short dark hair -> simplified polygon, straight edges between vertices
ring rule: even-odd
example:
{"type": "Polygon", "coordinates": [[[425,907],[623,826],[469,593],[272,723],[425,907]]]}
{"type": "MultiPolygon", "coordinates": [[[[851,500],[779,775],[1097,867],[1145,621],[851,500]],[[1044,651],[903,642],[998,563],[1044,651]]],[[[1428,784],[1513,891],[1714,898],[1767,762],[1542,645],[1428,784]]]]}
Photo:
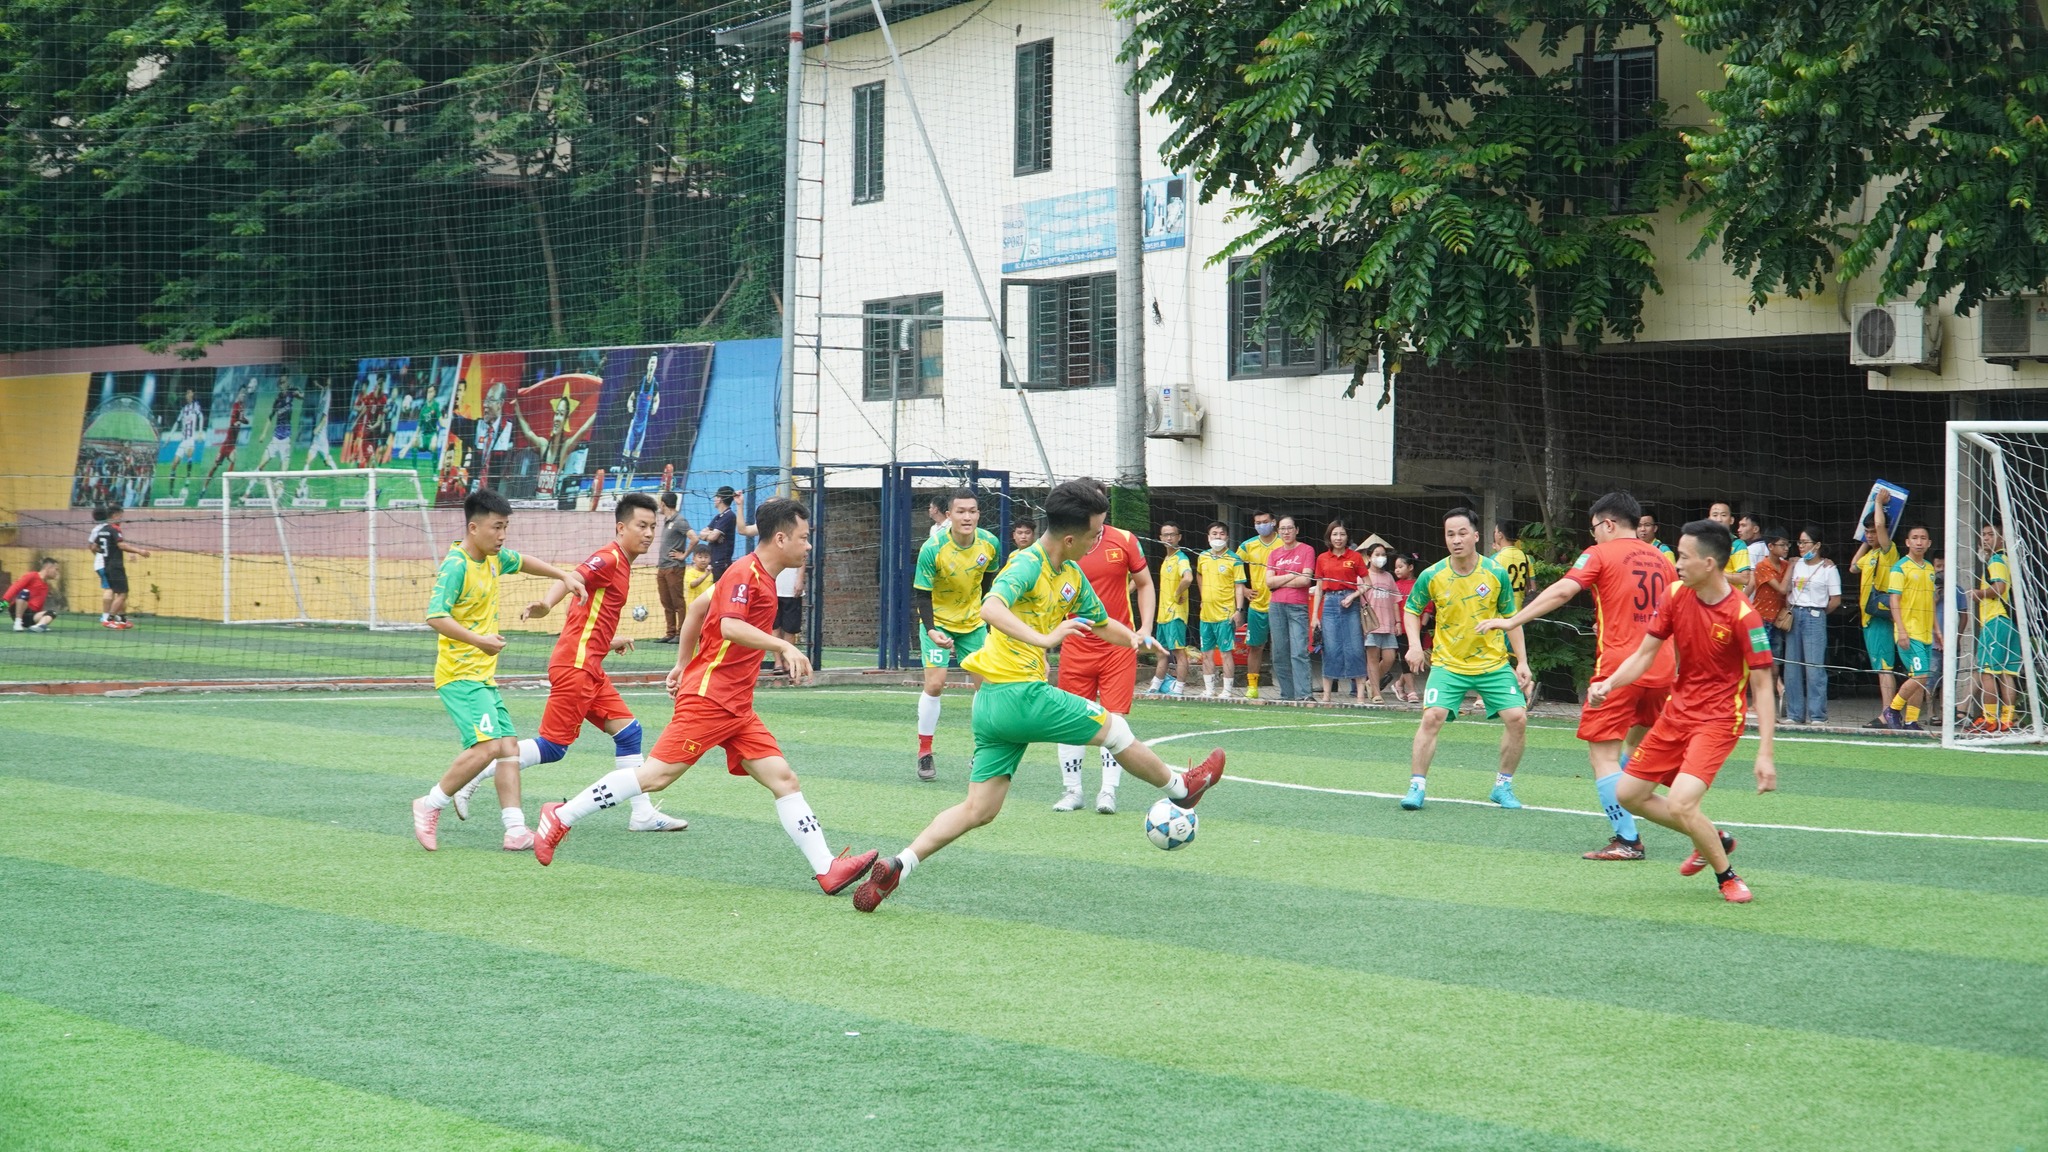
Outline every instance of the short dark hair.
{"type": "Polygon", "coordinates": [[[102,504],[97,504],[92,507],[92,515],[95,521],[105,521],[108,517],[108,509],[106,505],[102,504]]]}
{"type": "Polygon", "coordinates": [[[1227,537],[1229,534],[1229,529],[1227,525],[1219,521],[1212,521],[1205,532],[1223,531],[1227,537]]]}
{"type": "Polygon", "coordinates": [[[1738,526],[1745,521],[1761,530],[1763,526],[1762,522],[1756,514],[1751,512],[1744,512],[1737,517],[1738,526]]]}
{"type": "Polygon", "coordinates": [[[1027,515],[1012,523],[1010,530],[1013,535],[1020,530],[1027,530],[1036,534],[1037,526],[1034,519],[1027,515]]]}
{"type": "Polygon", "coordinates": [[[946,496],[944,508],[949,512],[954,504],[962,500],[967,500],[979,505],[979,494],[972,488],[961,487],[953,490],[946,496]]]}
{"type": "Polygon", "coordinates": [[[672,510],[679,508],[679,495],[671,489],[661,493],[660,502],[663,507],[672,510]]]}
{"type": "Polygon", "coordinates": [[[1180,527],[1177,522],[1170,520],[1162,522],[1156,526],[1155,531],[1162,531],[1169,527],[1179,531],[1180,527]]]}
{"type": "Polygon", "coordinates": [[[659,513],[654,498],[642,492],[633,492],[620,497],[615,508],[615,522],[622,523],[629,521],[636,510],[645,510],[658,517],[659,513]]]}
{"type": "Polygon", "coordinates": [[[1774,546],[1780,542],[1791,543],[1791,539],[1781,530],[1773,529],[1763,532],[1762,537],[1763,541],[1768,546],[1774,546]]]}
{"type": "Polygon", "coordinates": [[[699,542],[690,547],[689,554],[693,556],[701,554],[707,558],[710,556],[710,546],[704,542],[699,542]]]}
{"type": "Polygon", "coordinates": [[[758,538],[764,540],[770,539],[779,532],[786,530],[794,531],[793,526],[798,520],[808,522],[808,511],[800,501],[783,497],[774,497],[765,501],[754,510],[754,523],[758,533],[758,538]]]}
{"type": "Polygon", "coordinates": [[[729,485],[721,485],[714,493],[714,498],[729,503],[733,500],[737,493],[735,489],[729,485]]]}
{"type": "Polygon", "coordinates": [[[1048,533],[1090,528],[1094,516],[1106,515],[1109,510],[1109,503],[1098,481],[1091,477],[1082,477],[1057,484],[1047,495],[1045,506],[1045,522],[1048,533]]]}
{"type": "Polygon", "coordinates": [[[512,513],[512,507],[504,497],[495,491],[484,487],[478,487],[465,498],[464,504],[465,522],[474,521],[488,515],[497,515],[509,517],[512,513]]]}
{"type": "Polygon", "coordinates": [[[951,493],[947,491],[935,491],[928,497],[928,505],[932,510],[943,512],[950,509],[951,493]]]}
{"type": "Polygon", "coordinates": [[[1637,527],[1639,519],[1644,514],[1642,506],[1628,491],[1613,491],[1602,496],[1593,503],[1589,510],[1589,518],[1594,521],[1609,517],[1626,521],[1630,527],[1637,527]]]}
{"type": "Polygon", "coordinates": [[[1725,568],[1732,546],[1732,535],[1727,527],[1714,520],[1702,519],[1686,523],[1681,530],[1681,536],[1693,537],[1696,546],[1725,568]]]}
{"type": "MultiPolygon", "coordinates": [[[[1504,537],[1510,540],[1516,539],[1517,533],[1517,525],[1515,521],[1508,519],[1496,520],[1493,526],[1495,530],[1504,537]]],[[[1475,529],[1478,523],[1475,517],[1472,522],[1475,529]]],[[[1472,514],[1466,509],[1468,516],[1472,514]]]]}
{"type": "Polygon", "coordinates": [[[37,565],[38,568],[46,566],[61,566],[61,563],[57,557],[53,556],[43,556],[38,560],[37,565]]]}
{"type": "Polygon", "coordinates": [[[1476,530],[1479,523],[1478,513],[1469,507],[1459,506],[1446,511],[1441,518],[1442,524],[1447,524],[1450,519],[1462,517],[1466,519],[1469,525],[1476,530]]]}
{"type": "Polygon", "coordinates": [[[1646,518],[1650,519],[1654,525],[1659,523],[1657,515],[1649,505],[1641,505],[1639,508],[1639,514],[1637,517],[1639,527],[1641,519],[1646,518]]]}
{"type": "Polygon", "coordinates": [[[1909,535],[1915,530],[1927,532],[1932,541],[1932,533],[1930,528],[1924,523],[1916,523],[1907,526],[1901,534],[1900,532],[1901,537],[1909,535]]]}
{"type": "Polygon", "coordinates": [[[1269,508],[1261,507],[1254,510],[1250,516],[1255,522],[1261,515],[1271,519],[1275,518],[1269,508]]]}

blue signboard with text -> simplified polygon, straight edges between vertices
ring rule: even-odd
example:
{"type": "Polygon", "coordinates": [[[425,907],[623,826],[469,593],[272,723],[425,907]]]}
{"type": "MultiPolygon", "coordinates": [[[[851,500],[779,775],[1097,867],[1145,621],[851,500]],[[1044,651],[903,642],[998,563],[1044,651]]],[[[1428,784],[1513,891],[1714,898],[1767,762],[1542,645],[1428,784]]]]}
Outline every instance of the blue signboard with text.
{"type": "MultiPolygon", "coordinates": [[[[1005,206],[1002,269],[1006,273],[1110,258],[1115,255],[1115,192],[1111,187],[1005,206]]],[[[1179,175],[1148,180],[1143,187],[1143,246],[1147,252],[1183,247],[1186,243],[1187,179],[1179,175]]]]}

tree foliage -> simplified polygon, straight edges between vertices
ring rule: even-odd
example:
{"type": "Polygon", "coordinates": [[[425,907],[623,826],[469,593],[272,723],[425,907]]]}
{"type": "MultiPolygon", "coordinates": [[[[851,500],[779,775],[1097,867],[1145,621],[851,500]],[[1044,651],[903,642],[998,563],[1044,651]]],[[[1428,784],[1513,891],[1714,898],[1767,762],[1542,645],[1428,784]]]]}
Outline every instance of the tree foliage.
{"type": "Polygon", "coordinates": [[[77,5],[61,0],[6,0],[0,7],[0,273],[17,291],[0,314],[0,348],[138,341],[196,349],[237,336],[285,336],[313,355],[673,339],[706,322],[721,335],[773,331],[770,285],[780,256],[780,56],[756,61],[713,44],[708,20],[638,0],[377,0],[347,5],[321,0],[133,0],[77,5]]]}
{"type": "Polygon", "coordinates": [[[1784,5],[1763,0],[1673,0],[1687,43],[1703,51],[1725,53],[1725,86],[1705,97],[1716,119],[1712,130],[1689,139],[1708,218],[1700,249],[1717,241],[1761,304],[1772,293],[1800,294],[1874,270],[1885,298],[1917,297],[1929,304],[1954,291],[1959,313],[1989,298],[2039,289],[2048,278],[2048,37],[2037,0],[1937,0],[1902,4],[1880,0],[1784,5]]]}

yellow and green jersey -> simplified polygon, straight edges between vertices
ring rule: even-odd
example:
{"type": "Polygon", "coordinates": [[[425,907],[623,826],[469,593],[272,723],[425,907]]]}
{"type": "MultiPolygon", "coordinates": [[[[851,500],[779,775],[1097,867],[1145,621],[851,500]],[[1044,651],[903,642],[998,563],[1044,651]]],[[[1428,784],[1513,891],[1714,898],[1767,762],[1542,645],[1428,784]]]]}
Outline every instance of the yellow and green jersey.
{"type": "Polygon", "coordinates": [[[1853,563],[1859,575],[1860,589],[1858,601],[1861,626],[1867,627],[1871,621],[1868,609],[1872,594],[1887,592],[1889,574],[1900,558],[1895,543],[1889,543],[1883,551],[1868,550],[1853,563]]]}
{"type": "Polygon", "coordinates": [[[980,613],[984,576],[996,562],[999,546],[993,533],[977,528],[971,543],[963,548],[956,543],[950,532],[930,536],[920,549],[913,587],[932,593],[934,622],[941,628],[956,633],[971,632],[983,626],[980,613]]]}
{"type": "MultiPolygon", "coordinates": [[[[1039,543],[1013,553],[987,595],[1002,601],[1027,625],[1042,633],[1049,633],[1071,615],[1101,626],[1108,618],[1106,610],[1077,563],[1070,559],[1054,568],[1039,543]]],[[[990,683],[1044,681],[1047,669],[1045,651],[992,628],[984,645],[961,662],[963,668],[990,683]]]]}
{"type": "Polygon", "coordinates": [[[1246,583],[1245,566],[1236,555],[1205,550],[1197,555],[1194,566],[1201,597],[1200,622],[1217,623],[1228,621],[1236,612],[1236,586],[1246,583]]]}
{"type": "Polygon", "coordinates": [[[1752,560],[1747,544],[1738,537],[1732,537],[1729,556],[1724,568],[1724,573],[1729,576],[1751,572],[1753,568],[1752,560]]]}
{"type": "Polygon", "coordinates": [[[1902,626],[1910,640],[1933,643],[1935,593],[1935,571],[1931,563],[1908,556],[1899,560],[1891,569],[1887,585],[1895,628],[1902,626]]]}
{"type": "Polygon", "coordinates": [[[1518,545],[1510,544],[1497,552],[1492,559],[1504,569],[1509,578],[1510,588],[1514,598],[1515,609],[1519,610],[1524,589],[1529,587],[1533,581],[1533,565],[1524,551],[1518,545]]]}
{"type": "Polygon", "coordinates": [[[1479,557],[1471,573],[1458,575],[1448,557],[1426,568],[1415,582],[1405,605],[1406,611],[1419,617],[1432,601],[1436,605],[1433,665],[1471,676],[1503,669],[1510,658],[1505,632],[1478,633],[1477,625],[1486,620],[1506,618],[1516,611],[1507,571],[1492,558],[1479,557]]]}
{"type": "Polygon", "coordinates": [[[1159,569],[1156,619],[1158,623],[1185,621],[1188,615],[1188,596],[1181,586],[1181,580],[1193,571],[1185,549],[1174,548],[1162,561],[1159,569]]]}
{"type": "MultiPolygon", "coordinates": [[[[508,547],[481,560],[473,559],[459,543],[451,548],[439,568],[424,618],[446,618],[482,636],[499,632],[498,592],[500,575],[520,572],[521,557],[508,547]]],[[[440,635],[435,670],[435,688],[457,681],[477,681],[494,685],[498,658],[466,643],[440,635]]]]}
{"type": "Polygon", "coordinates": [[[1267,537],[1255,536],[1242,543],[1236,551],[1236,556],[1244,565],[1246,582],[1250,593],[1248,606],[1251,611],[1267,612],[1270,604],[1270,594],[1267,584],[1267,561],[1270,554],[1278,545],[1277,534],[1267,537]]]}
{"type": "Polygon", "coordinates": [[[2009,609],[2003,597],[1991,594],[1993,585],[2001,582],[2006,585],[2006,596],[2011,595],[2011,575],[2006,553],[1999,551],[1990,554],[1986,561],[1984,573],[1980,576],[1979,587],[1987,594],[1978,603],[1978,618],[1980,625],[2009,616],[2009,609]]]}

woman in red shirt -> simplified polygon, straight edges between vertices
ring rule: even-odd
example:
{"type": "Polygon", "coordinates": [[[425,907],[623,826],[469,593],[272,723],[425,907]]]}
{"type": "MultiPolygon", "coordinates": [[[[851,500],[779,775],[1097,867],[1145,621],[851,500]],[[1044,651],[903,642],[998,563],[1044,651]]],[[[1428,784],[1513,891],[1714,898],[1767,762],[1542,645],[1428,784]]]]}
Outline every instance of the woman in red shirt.
{"type": "MultiPolygon", "coordinates": [[[[1364,556],[1349,547],[1349,531],[1341,521],[1333,520],[1326,526],[1326,551],[1315,560],[1314,604],[1310,615],[1321,623],[1323,642],[1323,702],[1329,703],[1338,680],[1351,678],[1357,702],[1364,703],[1367,693],[1367,664],[1364,647],[1360,583],[1366,567],[1364,556]]],[[[1375,684],[1372,695],[1379,697],[1375,684]]]]}

